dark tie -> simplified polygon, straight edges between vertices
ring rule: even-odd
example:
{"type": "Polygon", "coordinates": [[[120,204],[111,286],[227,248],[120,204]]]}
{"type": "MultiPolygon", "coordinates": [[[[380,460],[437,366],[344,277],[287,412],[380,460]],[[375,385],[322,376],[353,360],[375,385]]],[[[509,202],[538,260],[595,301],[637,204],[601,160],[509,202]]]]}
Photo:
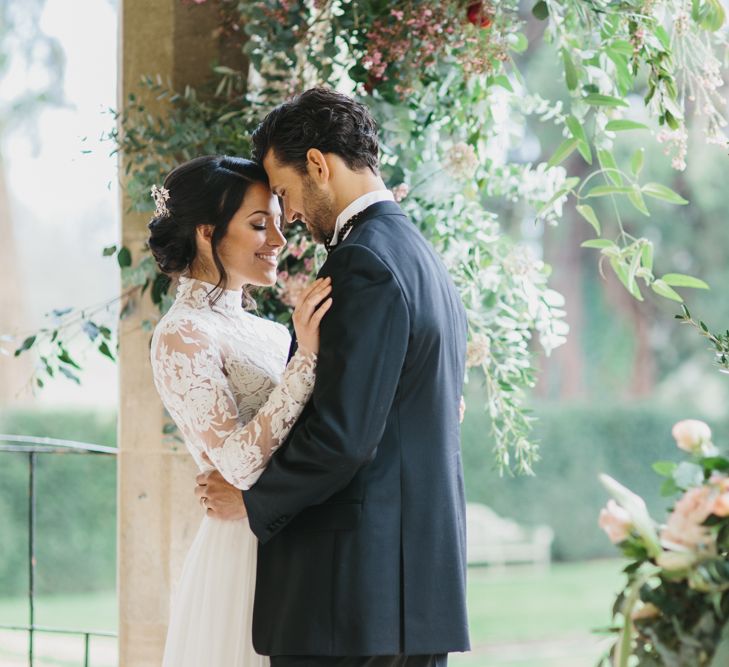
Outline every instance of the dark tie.
{"type": "MultiPolygon", "coordinates": [[[[354,226],[360,222],[364,213],[368,209],[366,209],[356,214],[345,223],[339,231],[337,244],[339,240],[343,240],[346,235],[354,226]]],[[[334,235],[333,235],[325,239],[324,244],[326,250],[329,255],[335,246],[332,246],[334,235]]]]}

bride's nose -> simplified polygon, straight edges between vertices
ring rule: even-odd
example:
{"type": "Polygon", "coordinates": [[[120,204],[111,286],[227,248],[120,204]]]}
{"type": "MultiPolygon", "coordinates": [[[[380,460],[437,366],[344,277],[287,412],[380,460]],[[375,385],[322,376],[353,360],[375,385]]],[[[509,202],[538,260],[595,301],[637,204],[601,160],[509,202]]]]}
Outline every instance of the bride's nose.
{"type": "Polygon", "coordinates": [[[269,227],[266,242],[268,246],[278,248],[286,245],[287,241],[282,231],[278,225],[274,224],[269,227]]]}

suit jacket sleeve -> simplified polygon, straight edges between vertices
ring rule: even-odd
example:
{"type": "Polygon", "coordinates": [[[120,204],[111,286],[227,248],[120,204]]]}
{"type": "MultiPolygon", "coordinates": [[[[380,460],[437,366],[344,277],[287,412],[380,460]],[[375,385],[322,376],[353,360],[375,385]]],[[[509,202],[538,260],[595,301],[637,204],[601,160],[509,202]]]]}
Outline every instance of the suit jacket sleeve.
{"type": "Polygon", "coordinates": [[[305,508],[323,502],[350,482],[359,469],[374,458],[395,398],[407,348],[410,327],[408,312],[400,287],[392,273],[378,257],[366,247],[352,244],[337,249],[322,268],[321,275],[333,277],[332,307],[322,321],[317,376],[310,407],[254,486],[243,493],[251,528],[262,543],[269,540],[305,508]]]}

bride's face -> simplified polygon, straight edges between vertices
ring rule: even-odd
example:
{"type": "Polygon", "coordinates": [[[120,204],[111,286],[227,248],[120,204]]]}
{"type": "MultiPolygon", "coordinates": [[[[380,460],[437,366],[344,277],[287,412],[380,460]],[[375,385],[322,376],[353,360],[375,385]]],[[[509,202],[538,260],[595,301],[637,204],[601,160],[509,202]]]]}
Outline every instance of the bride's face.
{"type": "Polygon", "coordinates": [[[217,248],[219,256],[228,274],[228,289],[236,289],[246,284],[258,286],[269,286],[275,284],[277,277],[277,269],[280,252],[286,244],[286,240],[281,231],[282,221],[281,211],[278,200],[264,184],[256,183],[250,185],[239,209],[230,221],[226,234],[219,243],[217,248]]]}

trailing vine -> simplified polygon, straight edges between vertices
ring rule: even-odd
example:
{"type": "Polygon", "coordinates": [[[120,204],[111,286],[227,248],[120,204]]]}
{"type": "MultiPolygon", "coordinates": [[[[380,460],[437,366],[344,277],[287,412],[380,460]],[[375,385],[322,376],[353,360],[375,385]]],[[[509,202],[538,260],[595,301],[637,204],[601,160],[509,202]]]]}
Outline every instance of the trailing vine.
{"type": "MultiPolygon", "coordinates": [[[[109,134],[123,160],[127,193],[135,210],[152,211],[149,188],[179,162],[204,153],[250,154],[248,135],[267,110],[291,94],[314,85],[329,85],[354,94],[371,108],[382,132],[382,176],[410,216],[439,251],[459,286],[469,317],[469,366],[482,369],[498,467],[530,473],[537,454],[525,401],[535,378],[533,359],[538,347],[548,353],[565,341],[564,299],[548,286],[550,267],[540,261],[540,246],[512,240],[499,220],[501,214],[556,225],[569,198],[596,236],[582,245],[600,251],[600,268],[610,268],[634,298],[643,300],[640,283],[662,298],[684,302],[676,288],[708,288],[704,280],[674,272],[656,274],[652,241],[625,228],[618,203],[623,200],[643,216],[650,216],[649,199],[685,206],[688,201],[664,184],[642,181],[643,149],[655,131],[676,170],[685,168],[685,118],[689,105],[704,114],[708,141],[723,142],[718,51],[726,47],[723,10],[717,0],[541,0],[533,5],[531,18],[519,14],[519,1],[347,0],[206,0],[217,5],[230,48],[243,49],[251,61],[250,73],[215,66],[206,94],[190,89],[176,91],[150,74],[139,94],[114,114],[116,126],[109,134]],[[551,101],[527,86],[519,68],[530,46],[524,29],[527,21],[540,22],[545,38],[562,61],[565,101],[551,101]],[[516,152],[531,124],[557,127],[563,138],[546,160],[524,160],[516,152]],[[628,165],[619,165],[612,149],[617,135],[631,131],[639,143],[628,165]],[[167,98],[169,111],[163,116],[150,115],[144,103],[148,98],[167,98]],[[649,122],[634,118],[629,97],[642,93],[649,122]],[[562,165],[576,152],[588,171],[573,176],[562,165]]],[[[316,272],[324,259],[299,225],[292,226],[277,285],[256,295],[261,315],[287,323],[298,292],[316,272]]],[[[126,293],[148,294],[162,315],[174,299],[170,280],[159,274],[146,248],[111,248],[103,252],[117,257],[126,293]]],[[[90,326],[83,328],[102,353],[113,358],[113,332],[90,326]]],[[[56,359],[69,373],[74,361],[58,347],[56,359]]],[[[16,354],[38,347],[39,337],[25,339],[16,354]]],[[[726,341],[717,335],[710,341],[720,349],[726,367],[726,341]]],[[[43,332],[60,341],[63,324],[43,332]]]]}

